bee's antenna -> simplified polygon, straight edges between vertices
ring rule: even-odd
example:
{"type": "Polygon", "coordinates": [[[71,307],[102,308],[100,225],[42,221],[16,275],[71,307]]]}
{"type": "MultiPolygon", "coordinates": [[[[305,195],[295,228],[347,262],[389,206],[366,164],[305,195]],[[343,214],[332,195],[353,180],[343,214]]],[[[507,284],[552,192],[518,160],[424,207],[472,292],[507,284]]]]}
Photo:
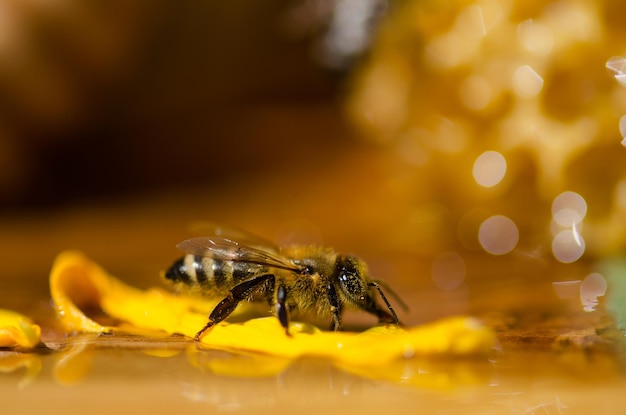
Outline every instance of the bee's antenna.
{"type": "MultiPolygon", "coordinates": [[[[394,299],[401,307],[403,311],[407,312],[409,311],[409,307],[396,292],[394,292],[388,284],[381,280],[375,280],[371,282],[373,282],[384,288],[394,299]]],[[[380,288],[378,288],[378,289],[380,293],[380,288]]],[[[382,292],[381,295],[382,297],[382,292]]]]}
{"type": "Polygon", "coordinates": [[[381,288],[378,281],[370,281],[368,285],[377,289],[381,297],[391,313],[396,323],[396,324],[400,324],[398,317],[389,301],[388,301],[381,288]]]}

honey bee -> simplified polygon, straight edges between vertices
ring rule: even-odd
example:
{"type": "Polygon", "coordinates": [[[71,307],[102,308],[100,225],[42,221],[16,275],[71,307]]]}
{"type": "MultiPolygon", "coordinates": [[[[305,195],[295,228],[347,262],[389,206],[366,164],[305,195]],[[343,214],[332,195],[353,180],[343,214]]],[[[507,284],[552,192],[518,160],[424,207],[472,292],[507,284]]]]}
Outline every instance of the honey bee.
{"type": "MultiPolygon", "coordinates": [[[[388,289],[381,281],[369,279],[366,264],[355,256],[339,254],[329,248],[314,246],[297,246],[281,248],[243,231],[226,231],[222,228],[215,228],[210,236],[187,239],[176,246],[187,254],[175,262],[164,274],[164,278],[170,282],[204,296],[223,297],[210,314],[206,325],[193,337],[197,342],[207,330],[226,319],[236,308],[241,301],[264,300],[269,304],[288,336],[289,316],[292,312],[316,312],[319,317],[332,317],[332,328],[336,331],[341,329],[343,311],[347,308],[361,310],[377,316],[380,323],[400,324],[395,311],[383,292],[381,285],[388,289]],[[379,294],[387,309],[382,308],[375,300],[375,291],[379,294]]],[[[407,306],[389,290],[398,300],[402,306],[407,306]]]]}

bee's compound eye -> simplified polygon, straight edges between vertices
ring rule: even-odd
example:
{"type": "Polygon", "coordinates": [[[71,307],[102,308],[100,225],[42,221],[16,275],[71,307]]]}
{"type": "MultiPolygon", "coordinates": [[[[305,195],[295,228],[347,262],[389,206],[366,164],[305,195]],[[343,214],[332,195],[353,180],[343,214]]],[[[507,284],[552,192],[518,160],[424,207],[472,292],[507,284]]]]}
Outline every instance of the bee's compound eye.
{"type": "Polygon", "coordinates": [[[337,274],[340,287],[343,292],[349,297],[357,300],[363,298],[366,291],[362,283],[362,275],[360,261],[354,257],[347,257],[338,259],[337,264],[338,272],[337,274]]]}

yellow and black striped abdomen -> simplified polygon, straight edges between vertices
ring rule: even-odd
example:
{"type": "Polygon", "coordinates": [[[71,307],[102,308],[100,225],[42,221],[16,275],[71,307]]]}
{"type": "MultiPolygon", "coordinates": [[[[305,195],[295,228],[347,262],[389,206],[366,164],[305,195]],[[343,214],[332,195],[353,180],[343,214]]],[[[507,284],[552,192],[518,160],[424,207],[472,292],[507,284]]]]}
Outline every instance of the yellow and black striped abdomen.
{"type": "Polygon", "coordinates": [[[267,272],[267,268],[260,265],[243,262],[228,261],[205,256],[200,256],[189,254],[176,261],[165,273],[165,279],[177,284],[184,285],[191,289],[199,289],[203,291],[215,293],[226,293],[234,286],[255,276],[267,272]]]}

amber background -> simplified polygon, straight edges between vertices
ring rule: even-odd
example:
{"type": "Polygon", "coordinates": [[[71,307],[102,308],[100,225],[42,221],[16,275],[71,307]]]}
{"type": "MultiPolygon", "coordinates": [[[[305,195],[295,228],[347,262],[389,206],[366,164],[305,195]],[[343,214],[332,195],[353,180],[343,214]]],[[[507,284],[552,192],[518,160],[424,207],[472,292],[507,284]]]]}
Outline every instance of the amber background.
{"type": "MultiPolygon", "coordinates": [[[[380,148],[364,142],[345,116],[344,98],[352,65],[330,69],[314,57],[327,20],[306,8],[306,2],[270,1],[262,4],[239,2],[139,2],[129,5],[123,2],[98,2],[39,5],[17,2],[7,3],[7,20],[0,78],[1,91],[0,168],[0,250],[4,259],[0,279],[2,306],[45,318],[49,313],[47,278],[53,258],[64,249],[79,249],[119,277],[142,287],[160,285],[159,273],[179,255],[174,244],[189,236],[192,223],[206,220],[240,226],[279,243],[320,243],[364,256],[377,277],[391,279],[397,248],[390,249],[381,230],[394,220],[396,192],[389,173],[396,160],[380,148]]],[[[405,285],[413,291],[432,284],[412,259],[405,285]]],[[[418,312],[405,318],[408,322],[433,318],[418,312]]]]}
{"type": "MultiPolygon", "coordinates": [[[[545,313],[569,313],[576,318],[599,320],[601,316],[583,313],[576,301],[556,301],[551,282],[583,278],[592,268],[592,258],[564,266],[545,253],[537,257],[523,249],[502,257],[489,256],[479,250],[462,250],[467,270],[463,286],[449,291],[436,288],[430,276],[433,257],[445,250],[462,249],[458,240],[450,240],[456,226],[442,202],[459,211],[475,199],[455,190],[454,174],[462,176],[452,160],[423,172],[398,161],[397,149],[371,143],[346,115],[346,99],[356,88],[353,75],[368,59],[330,70],[314,57],[325,22],[302,2],[273,1],[260,4],[237,1],[229,3],[145,1],[47,4],[8,2],[0,71],[1,135],[0,234],[2,306],[38,316],[50,314],[47,276],[54,257],[64,249],[80,249],[115,275],[143,288],[160,283],[158,275],[179,255],[174,244],[190,235],[190,224],[205,220],[241,226],[278,243],[322,243],[364,257],[376,277],[388,280],[412,307],[402,319],[410,325],[450,314],[467,313],[507,321],[502,327],[525,329],[545,320],[545,313]]],[[[531,194],[535,171],[525,167],[517,181],[529,183],[517,197],[531,196],[528,212],[547,208],[531,194]]],[[[554,341],[554,332],[538,343],[554,341]]],[[[528,241],[537,236],[526,231],[528,241]]]]}
{"type": "Polygon", "coordinates": [[[2,177],[0,194],[3,210],[67,205],[73,202],[149,190],[247,180],[281,167],[299,165],[305,160],[319,159],[310,149],[335,139],[303,127],[303,118],[329,115],[339,89],[339,78],[315,65],[310,53],[311,39],[290,29],[295,2],[271,1],[259,4],[237,1],[220,4],[209,2],[113,2],[65,2],[46,6],[21,2],[8,2],[1,71],[0,75],[2,118],[2,177]]]}
{"type": "MultiPolygon", "coordinates": [[[[346,117],[344,104],[354,66],[330,70],[312,58],[318,29],[314,21],[288,20],[294,8],[303,3],[273,0],[260,2],[156,1],[25,2],[5,1],[7,23],[0,30],[0,307],[22,311],[46,326],[51,317],[47,279],[54,256],[66,248],[80,249],[117,277],[142,288],[160,284],[158,274],[178,256],[175,244],[189,235],[188,225],[200,219],[235,224],[281,243],[323,243],[364,257],[375,276],[389,282],[410,305],[410,313],[401,313],[403,322],[413,325],[448,315],[465,313],[480,316],[498,331],[506,356],[498,363],[481,365],[478,370],[486,379],[478,389],[463,389],[452,395],[409,389],[341,374],[329,376],[327,367],[301,370],[298,366],[279,379],[225,379],[190,369],[182,358],[158,364],[142,355],[106,351],[78,389],[62,389],[51,380],[52,355],[44,358],[45,370],[35,387],[7,401],[18,406],[31,392],[61,408],[69,402],[89,404],[104,394],[118,397],[99,409],[148,408],[196,409],[187,389],[204,398],[202,410],[218,407],[271,412],[286,410],[377,412],[394,408],[380,397],[396,398],[397,408],[512,413],[527,411],[561,413],[560,401],[579,413],[619,407],[623,385],[620,344],[597,337],[598,333],[615,332],[611,319],[603,313],[584,313],[576,301],[557,301],[550,283],[585,276],[594,265],[587,259],[568,265],[530,258],[522,252],[495,258],[478,251],[466,252],[466,286],[449,292],[435,288],[430,276],[432,256],[439,248],[421,222],[406,222],[414,202],[410,186],[434,189],[436,195],[446,195],[435,180],[415,178],[415,172],[398,166],[397,156],[363,138],[346,117]],[[319,399],[300,399],[312,390],[319,391],[319,399]],[[347,399],[343,388],[346,384],[355,386],[347,399]],[[492,393],[489,382],[505,385],[492,393]],[[241,393],[256,388],[263,394],[241,393]]],[[[13,389],[20,374],[4,378],[13,389]]],[[[352,315],[356,328],[365,323],[352,315]]],[[[3,387],[0,396],[14,391],[3,387]]]]}

